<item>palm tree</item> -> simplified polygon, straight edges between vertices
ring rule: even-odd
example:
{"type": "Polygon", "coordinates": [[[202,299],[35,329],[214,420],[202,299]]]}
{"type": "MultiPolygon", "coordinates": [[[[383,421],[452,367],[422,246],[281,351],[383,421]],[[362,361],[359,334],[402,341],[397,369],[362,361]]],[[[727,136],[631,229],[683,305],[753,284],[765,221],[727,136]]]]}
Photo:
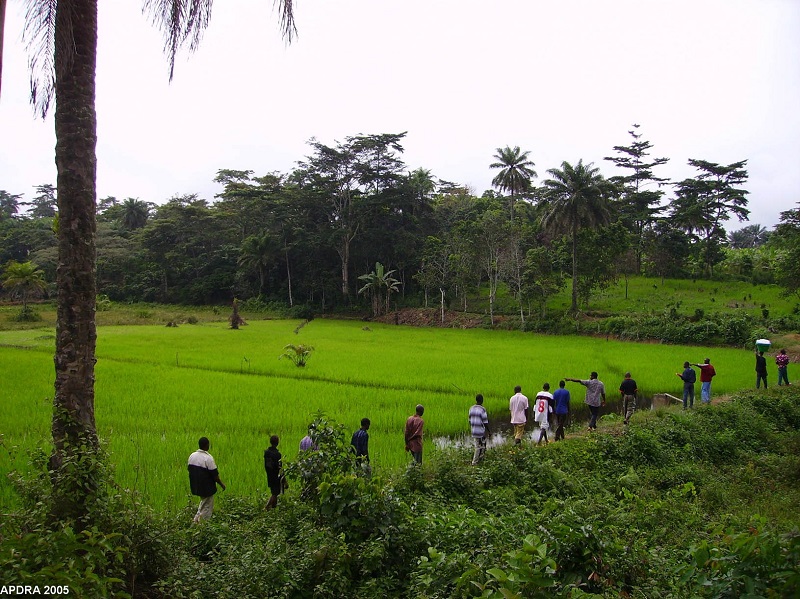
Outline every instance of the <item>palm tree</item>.
{"type": "Polygon", "coordinates": [[[511,148],[507,146],[503,148],[497,148],[494,158],[498,161],[491,164],[489,168],[501,168],[500,172],[492,179],[492,185],[510,193],[510,215],[513,222],[514,202],[518,194],[528,189],[531,179],[538,176],[532,167],[536,165],[528,159],[529,151],[522,152],[518,146],[511,148]]]}
{"type": "Polygon", "coordinates": [[[543,181],[546,188],[546,204],[542,222],[544,228],[554,227],[570,236],[572,249],[572,300],[571,309],[572,313],[577,313],[577,245],[578,233],[581,228],[595,228],[609,224],[611,217],[611,206],[610,201],[617,193],[617,186],[606,180],[592,164],[584,165],[580,159],[575,167],[564,160],[561,169],[550,169],[546,172],[553,178],[543,181]]]}
{"type": "MultiPolygon", "coordinates": [[[[75,467],[78,475],[68,475],[70,461],[79,460],[88,452],[95,453],[98,446],[94,414],[94,371],[96,340],[95,314],[96,216],[96,163],[97,122],[95,106],[95,86],[98,31],[98,0],[29,0],[26,16],[26,31],[33,53],[30,62],[32,68],[31,97],[35,109],[43,116],[48,112],[52,99],[56,99],[55,116],[59,255],[57,285],[58,290],[55,362],[56,374],[52,430],[54,446],[50,467],[54,474],[53,514],[57,517],[74,518],[79,524],[91,512],[87,498],[92,496],[98,480],[96,470],[75,467]]],[[[186,45],[192,50],[198,47],[201,35],[209,22],[212,0],[144,0],[144,7],[165,35],[171,80],[177,52],[186,45]]],[[[295,32],[291,0],[276,0],[281,11],[282,31],[290,42],[295,32]]],[[[5,0],[0,0],[0,18],[5,7],[5,0]]]]}
{"type": "Polygon", "coordinates": [[[2,284],[11,294],[20,297],[23,303],[22,314],[27,314],[28,307],[27,302],[30,297],[35,297],[41,294],[46,290],[47,284],[44,278],[44,273],[35,263],[29,262],[22,263],[14,261],[10,261],[5,268],[2,277],[2,284]]]}
{"type": "Polygon", "coordinates": [[[728,233],[728,242],[731,247],[736,249],[751,248],[755,248],[759,247],[765,243],[769,237],[770,233],[767,228],[759,224],[753,224],[732,232],[728,233]]]}
{"type": "Polygon", "coordinates": [[[385,306],[385,312],[389,312],[389,300],[391,293],[399,292],[399,281],[391,276],[395,271],[393,270],[385,271],[384,267],[380,262],[376,262],[374,271],[360,276],[359,279],[365,282],[364,286],[359,289],[358,293],[370,293],[372,301],[373,316],[377,317],[384,313],[384,304],[385,306]]]}
{"type": "Polygon", "coordinates": [[[436,188],[436,184],[435,179],[429,169],[418,168],[408,174],[407,181],[413,195],[412,214],[418,216],[423,212],[436,188]]]}
{"type": "Polygon", "coordinates": [[[241,251],[238,261],[239,266],[249,270],[256,272],[259,278],[259,295],[263,294],[265,290],[267,273],[274,263],[276,254],[278,250],[275,240],[267,232],[257,236],[255,235],[247,237],[242,243],[241,251]]]}
{"type": "Polygon", "coordinates": [[[137,198],[128,198],[122,202],[122,211],[121,222],[124,227],[131,232],[144,226],[150,216],[150,205],[146,202],[142,201],[137,198]]]}

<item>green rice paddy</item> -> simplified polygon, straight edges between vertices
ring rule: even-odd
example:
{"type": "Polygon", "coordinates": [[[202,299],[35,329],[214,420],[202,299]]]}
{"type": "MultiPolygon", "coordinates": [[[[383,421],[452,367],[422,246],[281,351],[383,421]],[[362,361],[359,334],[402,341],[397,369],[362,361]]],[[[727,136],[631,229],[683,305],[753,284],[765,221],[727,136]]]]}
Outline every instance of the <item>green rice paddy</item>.
{"type": "MultiPolygon", "coordinates": [[[[96,401],[96,418],[100,435],[105,439],[121,485],[140,490],[154,507],[174,511],[190,502],[186,461],[201,435],[208,436],[227,490],[224,496],[265,494],[262,454],[270,435],[278,434],[285,461],[292,461],[309,422],[319,409],[354,432],[363,416],[371,418],[370,451],[376,475],[407,463],[403,440],[403,424],[419,402],[425,406],[426,453],[438,451],[431,438],[443,435],[459,435],[468,431],[467,413],[477,392],[484,394],[486,407],[494,421],[508,420],[508,399],[518,383],[530,397],[547,381],[555,387],[562,377],[585,378],[596,369],[613,398],[625,371],[630,370],[644,396],[664,391],[679,396],[682,384],[676,375],[685,360],[697,363],[710,356],[718,372],[713,393],[723,395],[754,384],[753,353],[737,349],[671,346],[580,337],[561,337],[488,330],[422,329],[360,322],[317,319],[301,327],[298,321],[255,321],[235,332],[222,323],[206,323],[169,328],[161,326],[102,326],[98,330],[96,401]],[[303,369],[280,357],[287,343],[311,345],[316,349],[303,369]]],[[[54,332],[50,329],[0,331],[0,365],[3,375],[4,410],[0,411],[0,499],[5,505],[13,498],[5,474],[13,468],[25,469],[29,450],[47,443],[52,405],[54,332]]],[[[583,402],[583,387],[568,382],[575,403],[583,402]]]]}

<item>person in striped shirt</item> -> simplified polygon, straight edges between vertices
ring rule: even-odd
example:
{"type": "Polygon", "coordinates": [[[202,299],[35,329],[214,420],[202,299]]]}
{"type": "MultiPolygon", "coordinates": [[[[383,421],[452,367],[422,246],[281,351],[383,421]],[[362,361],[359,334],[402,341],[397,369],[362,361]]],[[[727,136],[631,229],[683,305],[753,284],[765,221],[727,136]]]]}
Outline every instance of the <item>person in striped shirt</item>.
{"type": "Polygon", "coordinates": [[[469,421],[471,429],[471,433],[474,441],[475,447],[472,463],[474,465],[478,464],[484,457],[486,450],[486,436],[488,424],[488,416],[483,404],[484,399],[482,394],[477,394],[475,399],[476,403],[469,409],[469,421]]]}

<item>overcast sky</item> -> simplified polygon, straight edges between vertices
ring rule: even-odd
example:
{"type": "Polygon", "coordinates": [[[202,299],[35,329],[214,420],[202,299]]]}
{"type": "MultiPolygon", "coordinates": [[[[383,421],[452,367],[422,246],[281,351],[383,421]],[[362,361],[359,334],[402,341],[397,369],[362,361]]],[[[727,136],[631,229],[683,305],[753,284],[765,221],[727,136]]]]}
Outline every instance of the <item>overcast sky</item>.
{"type": "MultiPolygon", "coordinates": [[[[678,180],[695,175],[689,157],[725,164],[748,159],[751,222],[771,226],[800,199],[800,0],[296,0],[297,40],[288,47],[281,38],[271,0],[221,0],[215,3],[212,20],[198,52],[179,56],[171,85],[160,34],[141,13],[141,0],[100,1],[97,83],[98,133],[98,197],[134,198],[161,203],[175,195],[195,193],[210,201],[222,188],[212,181],[220,168],[286,173],[311,152],[306,140],[313,137],[329,146],[349,135],[406,132],[404,160],[410,169],[424,167],[443,180],[469,185],[477,195],[491,187],[493,154],[502,145],[528,150],[541,180],[564,160],[594,162],[606,176],[622,173],[602,157],[613,155],[613,145],[629,145],[633,122],[653,145],[652,156],[671,158],[656,174],[678,180]]],[[[0,123],[0,188],[30,199],[35,185],[55,182],[53,119],[36,119],[28,102],[27,55],[21,38],[24,1],[10,0],[7,12],[0,123]]]]}

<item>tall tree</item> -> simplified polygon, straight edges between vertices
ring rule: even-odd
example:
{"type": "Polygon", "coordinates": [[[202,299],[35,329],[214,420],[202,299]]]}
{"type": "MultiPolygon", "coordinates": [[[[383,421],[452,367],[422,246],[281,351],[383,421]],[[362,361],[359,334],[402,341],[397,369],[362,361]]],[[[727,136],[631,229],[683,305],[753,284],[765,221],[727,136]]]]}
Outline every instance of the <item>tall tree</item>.
{"type": "Polygon", "coordinates": [[[495,156],[496,162],[490,164],[490,168],[500,168],[500,172],[493,178],[492,185],[510,194],[509,207],[511,222],[514,217],[514,203],[518,195],[529,188],[531,179],[537,177],[537,173],[532,168],[536,165],[528,158],[529,151],[521,151],[518,145],[513,148],[507,146],[503,148],[497,148],[495,156]]]}
{"type": "Polygon", "coordinates": [[[783,287],[786,294],[794,294],[800,297],[800,202],[797,207],[780,213],[780,222],[771,238],[770,245],[774,245],[777,249],[775,276],[776,282],[783,287]]]}
{"type": "Polygon", "coordinates": [[[563,272],[557,263],[558,255],[554,253],[552,249],[544,246],[528,249],[525,259],[525,267],[523,273],[523,283],[526,296],[531,298],[538,306],[540,310],[540,315],[543,319],[546,314],[546,305],[549,298],[559,292],[563,287],[565,283],[563,272]]]}
{"type": "Polygon", "coordinates": [[[606,225],[611,221],[612,213],[611,202],[618,194],[617,186],[603,177],[592,163],[585,165],[580,161],[574,166],[564,160],[561,169],[548,169],[551,178],[544,181],[546,196],[542,225],[545,229],[553,227],[569,237],[572,249],[572,289],[571,312],[576,313],[578,309],[578,235],[581,229],[586,228],[592,229],[606,225]]]}
{"type": "Polygon", "coordinates": [[[404,151],[400,143],[407,133],[397,134],[387,134],[348,136],[344,142],[339,142],[333,147],[321,143],[314,139],[308,141],[315,153],[299,164],[300,168],[293,176],[305,189],[319,196],[320,200],[326,203],[328,210],[327,228],[340,259],[342,298],[350,302],[350,269],[352,244],[367,221],[372,210],[379,202],[382,195],[402,183],[404,164],[398,155],[404,151]]]}
{"type": "Polygon", "coordinates": [[[666,217],[657,221],[654,227],[646,232],[645,237],[646,256],[645,273],[652,275],[659,276],[663,285],[664,278],[685,275],[685,261],[691,252],[690,241],[682,230],[673,224],[666,217]]]}
{"type": "Polygon", "coordinates": [[[0,221],[7,219],[14,218],[18,212],[20,203],[22,196],[21,194],[11,194],[5,190],[0,190],[0,221]]]}
{"type": "Polygon", "coordinates": [[[735,215],[740,222],[746,220],[749,214],[747,196],[749,192],[740,186],[748,180],[748,173],[744,168],[748,160],[739,161],[725,166],[703,160],[691,159],[687,162],[700,172],[695,178],[686,179],[676,184],[676,196],[671,205],[671,214],[673,221],[687,231],[700,233],[702,242],[702,256],[710,275],[713,275],[714,260],[723,258],[718,246],[726,240],[723,224],[735,215]]]}
{"type": "Polygon", "coordinates": [[[620,155],[613,157],[607,157],[603,159],[613,162],[617,167],[627,170],[629,174],[610,179],[623,185],[623,192],[620,205],[620,217],[634,236],[634,248],[637,273],[641,273],[643,241],[644,232],[654,224],[657,217],[666,207],[659,205],[664,192],[659,189],[669,180],[655,176],[652,169],[668,162],[668,158],[655,158],[648,160],[651,143],[641,139],[643,134],[637,133],[640,125],[634,124],[630,134],[633,140],[629,146],[616,146],[612,148],[620,155]],[[653,189],[654,183],[658,188],[653,189]]]}
{"type": "Polygon", "coordinates": [[[22,204],[31,207],[28,211],[28,216],[32,218],[51,218],[56,216],[57,211],[56,188],[50,184],[36,186],[36,194],[30,202],[23,202],[22,204]]]}
{"type": "Polygon", "coordinates": [[[452,283],[453,271],[453,266],[451,258],[451,248],[448,242],[437,237],[429,236],[426,242],[421,266],[415,277],[422,286],[425,294],[425,307],[428,307],[428,290],[432,288],[438,288],[440,297],[440,313],[441,323],[444,324],[445,318],[445,310],[446,294],[452,283]]]}
{"type": "MultiPolygon", "coordinates": [[[[98,24],[97,18],[98,0],[29,0],[25,28],[31,40],[32,58],[31,101],[42,117],[48,112],[52,98],[56,99],[55,117],[59,256],[57,318],[55,362],[56,375],[52,433],[55,446],[50,465],[55,477],[53,511],[56,516],[82,519],[90,513],[91,498],[97,487],[97,469],[78,470],[78,475],[67,476],[70,463],[75,464],[85,453],[97,451],[97,438],[94,415],[94,368],[96,339],[95,314],[96,158],[97,122],[95,106],[95,89],[98,24]]],[[[177,52],[185,45],[195,50],[210,17],[212,0],[145,0],[144,7],[165,35],[171,79],[177,52]]],[[[277,0],[280,6],[283,31],[290,41],[294,31],[292,0],[277,0]]]]}
{"type": "Polygon", "coordinates": [[[478,241],[480,261],[489,284],[489,304],[490,322],[494,325],[494,310],[497,297],[497,293],[502,274],[506,269],[506,261],[511,258],[508,251],[510,230],[513,224],[505,220],[499,209],[488,209],[480,217],[478,223],[480,234],[478,241]]]}

